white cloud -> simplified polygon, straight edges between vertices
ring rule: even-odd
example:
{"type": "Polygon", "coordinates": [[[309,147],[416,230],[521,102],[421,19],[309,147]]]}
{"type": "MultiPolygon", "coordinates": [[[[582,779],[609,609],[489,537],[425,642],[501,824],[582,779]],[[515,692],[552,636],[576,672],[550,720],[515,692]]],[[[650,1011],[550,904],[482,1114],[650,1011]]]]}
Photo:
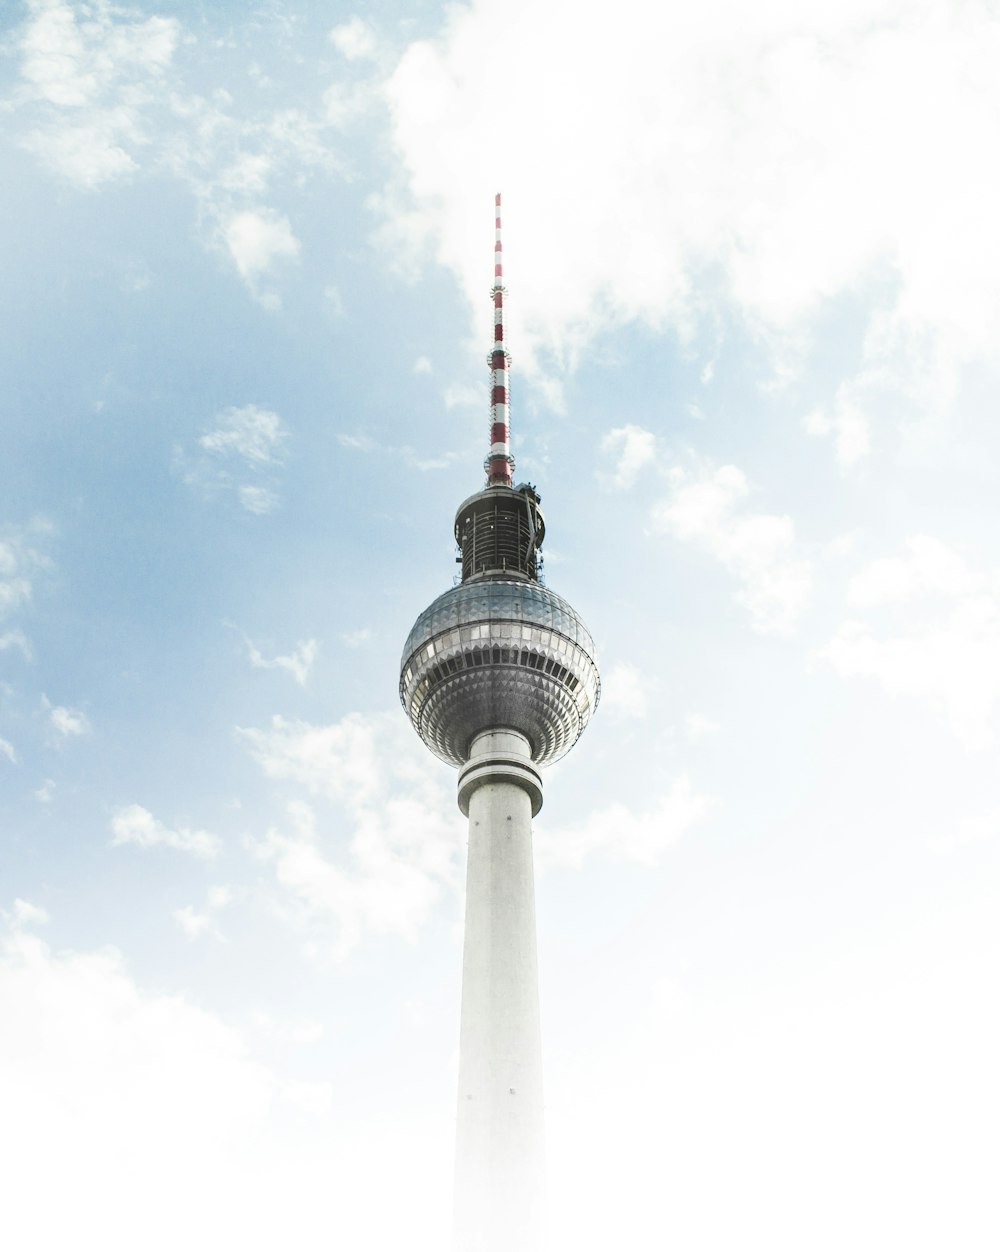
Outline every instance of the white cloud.
{"type": "MultiPolygon", "coordinates": [[[[177,179],[196,199],[205,244],[230,257],[254,298],[267,309],[280,308],[280,296],[262,285],[280,263],[296,260],[301,248],[289,218],[268,200],[293,184],[300,186],[314,171],[341,172],[340,160],[329,144],[329,133],[370,109],[374,91],[368,84],[334,85],[300,108],[275,103],[275,90],[236,98],[225,86],[204,92],[204,73],[217,82],[220,71],[209,39],[186,33],[177,20],[154,17],[142,21],[103,0],[91,6],[36,0],[14,41],[21,58],[21,85],[11,104],[23,120],[15,131],[19,142],[56,173],[84,190],[93,190],[119,177],[147,174],[177,179]]],[[[351,47],[361,52],[360,28],[351,47]]],[[[257,72],[257,85],[269,83],[257,72]]]]}
{"type": "Polygon", "coordinates": [[[266,190],[273,172],[274,162],[269,154],[260,152],[248,152],[240,151],[234,157],[233,162],[218,175],[218,184],[227,191],[252,196],[263,194],[266,190]]]}
{"type": "Polygon", "coordinates": [[[279,499],[275,492],[270,489],[256,485],[243,484],[237,489],[237,496],[241,505],[246,511],[259,516],[263,516],[272,512],[278,507],[279,499]]]}
{"type": "Polygon", "coordinates": [[[155,16],[141,22],[114,22],[115,15],[105,4],[86,10],[80,23],[72,5],[54,0],[33,0],[28,7],[33,16],[21,35],[22,77],[38,97],[52,104],[77,108],[91,103],[118,81],[135,71],[146,75],[164,69],[170,62],[178,40],[178,22],[155,16]]]}
{"type": "Polygon", "coordinates": [[[131,21],[104,3],[82,10],[56,0],[34,0],[20,37],[22,97],[40,108],[40,124],[29,131],[23,142],[57,172],[83,188],[92,188],[136,168],[136,154],[148,143],[147,118],[179,40],[180,28],[175,20],[155,16],[142,21],[131,21]]]}
{"type": "Polygon", "coordinates": [[[669,791],[658,799],[651,808],[639,813],[623,804],[614,804],[592,814],[580,825],[546,830],[536,843],[539,866],[561,865],[577,866],[594,854],[651,865],[656,863],[665,850],[709,815],[714,803],[710,797],[697,793],[688,778],[682,775],[674,780],[669,791]]]}
{"type": "Polygon", "coordinates": [[[1000,806],[985,811],[975,812],[954,819],[954,824],[951,828],[938,831],[928,837],[927,844],[931,850],[946,855],[951,854],[965,847],[986,841],[997,841],[1000,836],[1000,806]]]}
{"type": "Polygon", "coordinates": [[[31,598],[31,583],[27,578],[21,577],[0,579],[0,614],[5,615],[10,613],[21,607],[31,598]]]}
{"type": "Polygon", "coordinates": [[[190,853],[200,858],[209,859],[216,857],[221,850],[222,844],[219,837],[209,832],[182,827],[175,830],[164,826],[145,808],[136,803],[117,809],[111,822],[112,846],[134,844],[143,848],[162,846],[190,853]]]}
{"type": "Polygon", "coordinates": [[[348,21],[333,28],[330,33],[330,39],[342,56],[351,61],[372,58],[377,48],[374,33],[368,23],[358,16],[353,16],[348,21]]]}
{"type": "MultiPolygon", "coordinates": [[[[970,358],[995,359],[1000,349],[1000,257],[994,224],[1000,213],[1000,188],[989,160],[1000,103],[1000,79],[994,74],[1000,29],[990,5],[856,0],[832,6],[815,0],[774,0],[759,6],[711,0],[694,8],[626,0],[616,8],[613,31],[562,0],[510,0],[500,23],[487,0],[451,9],[439,36],[411,44],[386,87],[407,194],[393,187],[380,202],[386,219],[412,252],[423,239],[459,276],[473,308],[480,309],[483,278],[482,218],[497,187],[504,192],[509,281],[518,294],[508,316],[520,364],[530,371],[540,351],[571,365],[598,332],[637,319],[657,329],[670,323],[683,335],[720,300],[733,301],[783,358],[801,346],[811,318],[838,296],[863,297],[868,325],[861,372],[890,363],[901,381],[920,354],[933,372],[970,358]],[[481,140],[497,128],[495,66],[516,67],[518,90],[504,97],[502,150],[481,140]]],[[[864,454],[862,419],[846,410],[835,416],[840,455],[848,461],[864,454]]]]}
{"type": "Polygon", "coordinates": [[[307,1114],[311,1117],[317,1118],[328,1115],[333,1105],[334,1091],[333,1084],[326,1080],[312,1081],[298,1079],[285,1081],[281,1087],[282,1098],[295,1108],[298,1112],[307,1114]]]}
{"type": "Polygon", "coordinates": [[[385,727],[382,719],[369,719],[360,714],[352,714],[332,725],[316,725],[275,716],[268,729],[238,728],[238,732],[267,776],[278,779],[287,778],[302,784],[311,795],[321,794],[338,801],[363,804],[371,802],[378,795],[381,769],[381,755],[377,744],[385,727]]]}
{"type": "Polygon", "coordinates": [[[461,383],[448,385],[444,390],[443,397],[446,408],[450,410],[457,407],[482,407],[485,392],[483,386],[461,383]]]}
{"type": "Polygon", "coordinates": [[[370,84],[333,82],[325,91],[322,98],[323,111],[322,115],[325,123],[339,131],[343,131],[377,107],[378,100],[370,84]]]}
{"type": "Polygon", "coordinates": [[[267,776],[294,784],[310,797],[309,804],[297,797],[289,803],[287,830],[271,829],[256,846],[257,855],[272,866],[277,882],[305,920],[333,919],[338,931],[331,951],[340,960],[369,932],[412,937],[444,894],[457,891],[461,877],[458,863],[464,824],[424,749],[403,719],[394,713],[368,716],[353,713],[334,725],[319,726],[275,717],[268,729],[243,729],[239,731],[267,776]]]}
{"type": "Polygon", "coordinates": [[[330,315],[336,318],[344,318],[348,312],[341,290],[334,284],[328,284],[323,291],[323,297],[325,305],[330,315]]]}
{"type": "Polygon", "coordinates": [[[697,743],[717,733],[721,727],[714,720],[702,714],[694,713],[686,717],[684,723],[684,735],[691,743],[697,743]]]}
{"type": "Polygon", "coordinates": [[[278,414],[255,405],[230,407],[219,415],[217,428],[200,437],[199,445],[210,452],[238,456],[254,466],[264,466],[275,460],[281,444],[288,437],[278,414]]]}
{"type": "Polygon", "coordinates": [[[252,404],[227,408],[216,417],[216,427],[198,438],[198,458],[190,458],[180,449],[175,450],[176,461],[187,484],[201,489],[209,497],[231,491],[245,510],[256,515],[266,515],[278,507],[280,500],[270,480],[282,460],[281,451],[289,433],[278,413],[252,404]],[[263,477],[265,482],[239,482],[235,479],[247,472],[263,477]]]}
{"type": "Polygon", "coordinates": [[[0,635],[0,652],[17,648],[26,659],[30,660],[32,656],[32,651],[30,643],[25,635],[19,630],[13,630],[0,635]]]}
{"type": "Polygon", "coordinates": [[[848,588],[848,602],[852,607],[861,609],[904,603],[917,599],[940,597],[954,599],[988,591],[988,579],[970,567],[963,556],[932,536],[916,535],[905,540],[905,557],[879,559],[871,562],[852,578],[848,588]]]}
{"type": "Polygon", "coordinates": [[[27,1252],[81,1246],[81,1231],[99,1230],[101,1247],[110,1252],[134,1250],[138,1230],[147,1252],[236,1247],[253,1252],[289,1245],[305,1252],[328,1245],[333,1227],[341,1247],[375,1249],[412,1245],[420,1252],[434,1248],[434,1234],[412,1236],[413,1213],[421,1213],[421,1230],[431,1229],[439,1215],[425,1197],[447,1165],[446,1135],[431,1143],[392,1125],[330,1112],[337,1093],[332,1083],[262,1065],[250,1047],[259,1033],[233,1026],[176,995],[145,989],[116,949],[54,951],[24,927],[40,919],[22,912],[21,919],[0,940],[0,1103],[5,1118],[0,1143],[0,1172],[4,1179],[4,1243],[27,1252]],[[378,1207],[389,1177],[401,1197],[400,1212],[378,1207]]]}
{"type": "Polygon", "coordinates": [[[343,447],[353,451],[370,452],[379,450],[378,446],[370,436],[339,433],[336,437],[339,444],[343,447]]]}
{"type": "Polygon", "coordinates": [[[184,906],[173,911],[175,919],[187,937],[193,941],[205,934],[211,934],[220,939],[224,938],[216,925],[217,915],[232,903],[235,897],[235,891],[228,885],[220,885],[209,889],[203,909],[199,911],[192,906],[184,906]]]}
{"type": "Polygon", "coordinates": [[[242,277],[247,280],[253,280],[270,270],[278,260],[297,258],[301,247],[286,217],[271,210],[242,210],[234,215],[224,224],[223,235],[227,248],[242,277]]]}
{"type": "Polygon", "coordinates": [[[85,58],[84,43],[72,9],[66,4],[34,4],[35,17],[25,30],[20,44],[24,57],[21,74],[40,97],[54,104],[77,107],[89,103],[96,93],[98,86],[96,74],[87,71],[82,63],[85,58]]]}
{"type": "MultiPolygon", "coordinates": [[[[51,537],[53,527],[45,518],[37,518],[24,525],[3,527],[0,531],[0,620],[10,616],[27,606],[32,599],[34,580],[38,573],[51,567],[51,562],[44,549],[45,542],[51,537]]],[[[17,647],[29,660],[31,653],[30,642],[20,630],[6,631],[0,638],[0,651],[17,647]]]]}
{"type": "Polygon", "coordinates": [[[430,375],[433,371],[433,366],[431,360],[426,356],[421,355],[415,360],[413,368],[414,373],[420,375],[430,375]]]}
{"type": "Polygon", "coordinates": [[[903,556],[872,561],[858,572],[848,587],[848,601],[855,610],[870,612],[869,619],[852,618],[842,624],[832,639],[815,654],[842,676],[871,678],[891,695],[923,700],[942,713],[956,734],[971,748],[986,748],[996,740],[996,712],[1000,703],[1000,577],[977,572],[960,554],[932,536],[915,536],[907,540],[903,556]]]}
{"type": "Polygon", "coordinates": [[[0,755],[5,756],[11,764],[18,764],[18,757],[15,749],[12,743],[7,739],[0,737],[0,755]]]}
{"type": "Polygon", "coordinates": [[[615,716],[627,718],[641,718],[645,716],[648,704],[647,699],[648,679],[637,666],[629,662],[616,662],[603,673],[601,689],[602,704],[615,716]]]}
{"type": "Polygon", "coordinates": [[[50,723],[59,735],[68,738],[86,735],[91,731],[89,720],[82,711],[69,708],[65,706],[55,706],[50,708],[49,713],[50,723]]]}
{"type": "Polygon", "coordinates": [[[44,924],[50,920],[49,915],[44,909],[20,898],[15,898],[10,914],[3,913],[13,929],[21,929],[25,927],[44,924]]]}
{"type": "Polygon", "coordinates": [[[56,785],[55,780],[46,777],[41,786],[34,791],[34,796],[39,803],[45,804],[50,803],[55,793],[56,785]]]}
{"type": "Polygon", "coordinates": [[[670,472],[671,494],[654,508],[651,517],[653,529],[694,545],[722,564],[742,585],[737,597],[749,610],[757,630],[790,633],[810,594],[812,580],[810,562],[801,554],[792,519],[787,516],[753,512],[745,508],[751,489],[743,472],[731,464],[716,469],[704,468],[694,475],[676,466],[670,472]]]}
{"type": "Polygon", "coordinates": [[[79,1229],[101,1225],[104,1247],[128,1247],[151,1210],[160,1213],[148,1245],[159,1250],[187,1241],[207,1216],[214,1229],[201,1231],[207,1246],[227,1241],[212,1214],[203,1178],[212,1177],[228,1191],[231,1184],[218,1162],[243,1157],[246,1136],[262,1123],[274,1099],[276,1082],[264,1067],[252,1060],[239,1033],[176,996],[147,994],[135,984],[116,950],[54,953],[22,924],[44,920],[39,910],[20,902],[19,924],[0,941],[0,1009],[6,1026],[0,1038],[0,1101],[5,1111],[0,1163],[6,1181],[4,1227],[12,1246],[41,1249],[65,1246],[79,1240],[79,1229]],[[186,1198],[176,1218],[163,1203],[164,1178],[186,1198]],[[46,1202],[54,1186],[61,1199],[57,1206],[46,1202]]]}
{"type": "Polygon", "coordinates": [[[600,446],[602,457],[616,458],[609,484],[619,490],[627,490],[633,485],[643,467],[656,458],[656,437],[650,432],[633,424],[613,429],[603,438],[600,446]]]}
{"type": "Polygon", "coordinates": [[[816,436],[833,436],[838,464],[848,468],[864,459],[870,453],[870,419],[864,410],[842,387],[838,392],[830,415],[817,409],[804,418],[803,425],[807,433],[816,436]]]}
{"type": "Polygon", "coordinates": [[[381,444],[367,434],[356,434],[340,433],[335,437],[341,446],[350,450],[365,453],[376,453],[404,461],[413,468],[421,472],[443,469],[450,465],[461,455],[457,452],[449,452],[439,456],[422,456],[413,446],[405,445],[398,446],[381,444]]]}
{"type": "Polygon", "coordinates": [[[440,816],[407,799],[387,803],[382,814],[369,810],[355,814],[356,826],[347,858],[328,855],[318,837],[316,819],[311,807],[301,803],[290,808],[290,832],[272,828],[257,848],[258,857],[272,865],[277,882],[308,917],[331,916],[339,929],[331,950],[335,960],[342,960],[368,933],[400,935],[412,939],[446,890],[456,888],[454,857],[459,841],[445,832],[440,816]],[[425,833],[432,842],[424,850],[413,846],[413,834],[425,833]]]}
{"type": "Polygon", "coordinates": [[[91,189],[137,169],[133,156],[121,144],[128,138],[136,142],[137,136],[129,119],[112,115],[96,114],[86,125],[63,124],[58,130],[32,130],[25,139],[25,146],[39,155],[45,163],[70,181],[85,189],[91,189]]]}
{"type": "Polygon", "coordinates": [[[276,669],[285,669],[300,686],[305,686],[311,668],[317,654],[318,646],[314,639],[299,642],[294,651],[287,655],[279,655],[268,660],[250,641],[246,640],[251,663],[255,668],[276,669]]]}
{"type": "Polygon", "coordinates": [[[863,530],[859,527],[855,527],[836,536],[824,545],[825,550],[831,557],[841,560],[852,555],[863,540],[863,530]]]}
{"type": "Polygon", "coordinates": [[[325,1031],[322,1023],[309,1019],[294,1021],[280,1020],[263,1011],[257,1011],[252,1018],[252,1025],[255,1031],[267,1039],[295,1045],[309,1045],[319,1042],[324,1036],[325,1031]]]}

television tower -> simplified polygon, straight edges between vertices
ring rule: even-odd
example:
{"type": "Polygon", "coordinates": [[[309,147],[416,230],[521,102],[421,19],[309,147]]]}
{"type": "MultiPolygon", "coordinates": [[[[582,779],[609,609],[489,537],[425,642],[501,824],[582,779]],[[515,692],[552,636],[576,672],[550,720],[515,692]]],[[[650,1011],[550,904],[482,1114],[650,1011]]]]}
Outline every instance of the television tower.
{"type": "Polygon", "coordinates": [[[531,822],[542,806],[541,767],[565,755],[581,735],[599,701],[600,682],[592,637],[573,607],[538,581],[545,524],[536,490],[529,484],[514,486],[508,415],[508,355],[504,336],[500,197],[496,196],[494,339],[488,361],[491,372],[491,424],[485,488],[461,503],[453,530],[460,549],[461,580],[420,614],[403,648],[399,696],[414,727],[431,752],[458,769],[458,806],[469,819],[468,859],[462,993],[455,1185],[455,1252],[531,1252],[540,1247],[544,1166],[542,1084],[531,822]]]}

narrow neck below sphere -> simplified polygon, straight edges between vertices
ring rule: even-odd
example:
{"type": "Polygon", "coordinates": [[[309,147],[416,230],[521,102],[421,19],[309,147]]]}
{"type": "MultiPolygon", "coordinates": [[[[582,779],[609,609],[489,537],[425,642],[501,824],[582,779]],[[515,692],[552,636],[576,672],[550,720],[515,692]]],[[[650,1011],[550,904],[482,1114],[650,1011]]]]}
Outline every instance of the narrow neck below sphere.
{"type": "Polygon", "coordinates": [[[497,729],[477,735],[459,781],[460,805],[469,818],[469,833],[455,1180],[455,1252],[535,1252],[540,1247],[544,1174],[541,1051],[531,830],[531,818],[541,805],[541,780],[532,763],[528,739],[516,731],[497,729]]]}

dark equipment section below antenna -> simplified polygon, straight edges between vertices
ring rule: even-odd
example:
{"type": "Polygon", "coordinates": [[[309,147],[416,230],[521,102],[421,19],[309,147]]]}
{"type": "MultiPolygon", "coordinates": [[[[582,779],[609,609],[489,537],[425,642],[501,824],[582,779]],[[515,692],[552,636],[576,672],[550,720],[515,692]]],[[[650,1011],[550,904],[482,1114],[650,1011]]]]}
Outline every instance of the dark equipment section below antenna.
{"type": "Polygon", "coordinates": [[[461,549],[462,581],[481,576],[520,575],[534,581],[538,580],[541,562],[540,548],[544,537],[545,523],[539,505],[540,498],[531,484],[521,484],[515,489],[504,487],[489,488],[466,500],[457,512],[455,523],[455,539],[461,549]]]}

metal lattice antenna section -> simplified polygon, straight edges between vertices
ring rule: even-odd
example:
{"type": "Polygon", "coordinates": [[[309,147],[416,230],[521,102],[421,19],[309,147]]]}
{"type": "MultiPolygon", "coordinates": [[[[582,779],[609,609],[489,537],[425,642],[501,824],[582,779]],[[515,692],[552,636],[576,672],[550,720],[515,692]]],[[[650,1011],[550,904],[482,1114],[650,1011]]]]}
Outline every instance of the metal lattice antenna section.
{"type": "Polygon", "coordinates": [[[508,373],[510,357],[506,349],[503,316],[503,298],[506,293],[503,283],[501,225],[501,196],[497,192],[495,200],[495,270],[494,285],[491,291],[494,308],[494,340],[488,361],[491,372],[490,452],[483,465],[487,475],[487,486],[512,486],[514,463],[510,450],[508,395],[508,373]]]}

